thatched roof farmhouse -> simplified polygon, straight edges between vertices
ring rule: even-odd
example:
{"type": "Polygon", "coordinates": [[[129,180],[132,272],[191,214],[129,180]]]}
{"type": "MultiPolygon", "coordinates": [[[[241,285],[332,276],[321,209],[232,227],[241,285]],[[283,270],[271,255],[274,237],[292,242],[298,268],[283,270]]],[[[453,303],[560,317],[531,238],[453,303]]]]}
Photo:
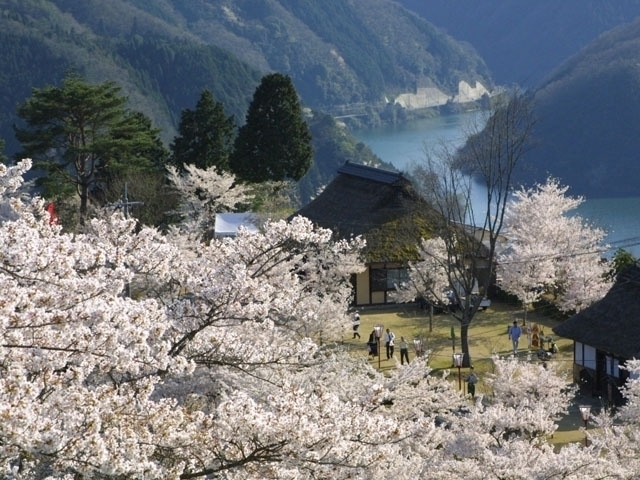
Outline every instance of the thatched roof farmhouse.
{"type": "Polygon", "coordinates": [[[403,174],[348,162],[338,170],[338,174],[320,195],[295,214],[307,217],[318,226],[331,229],[337,238],[348,238],[360,235],[366,239],[367,247],[364,253],[368,267],[366,271],[355,278],[356,294],[355,303],[359,305],[384,304],[388,302],[388,292],[394,289],[395,284],[406,278],[407,261],[417,259],[417,246],[421,239],[433,236],[437,215],[413,188],[411,183],[403,174]]]}
{"type": "Polygon", "coordinates": [[[602,299],[553,328],[554,334],[574,340],[574,378],[595,395],[602,396],[615,403],[621,402],[619,388],[627,378],[627,372],[618,368],[627,360],[640,357],[640,267],[635,265],[626,268],[618,276],[614,285],[602,299]]]}

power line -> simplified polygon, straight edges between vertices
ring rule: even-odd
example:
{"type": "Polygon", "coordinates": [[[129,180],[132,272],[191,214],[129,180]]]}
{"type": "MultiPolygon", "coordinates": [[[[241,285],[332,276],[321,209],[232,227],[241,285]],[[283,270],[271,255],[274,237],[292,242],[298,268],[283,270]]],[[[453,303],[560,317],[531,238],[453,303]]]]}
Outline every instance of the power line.
{"type": "MultiPolygon", "coordinates": [[[[600,254],[610,251],[613,245],[609,244],[607,248],[600,248],[591,250],[579,251],[567,253],[552,253],[544,255],[533,256],[526,259],[500,262],[500,265],[507,265],[522,264],[542,260],[558,258],[572,258],[585,255],[600,254]]],[[[620,248],[640,245],[640,237],[637,236],[612,242],[614,244],[620,243],[621,245],[617,247],[620,248]]]]}

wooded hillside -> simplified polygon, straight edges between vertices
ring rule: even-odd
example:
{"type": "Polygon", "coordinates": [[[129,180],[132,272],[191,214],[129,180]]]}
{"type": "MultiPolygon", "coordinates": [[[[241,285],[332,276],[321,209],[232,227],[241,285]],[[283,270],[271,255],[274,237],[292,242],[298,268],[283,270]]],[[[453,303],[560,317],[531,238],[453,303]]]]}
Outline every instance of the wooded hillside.
{"type": "Polygon", "coordinates": [[[625,25],[604,34],[577,55],[562,65],[535,92],[536,114],[538,118],[536,129],[537,147],[528,154],[529,170],[526,175],[540,181],[550,172],[571,187],[571,193],[595,197],[616,197],[635,196],[639,195],[640,171],[638,156],[640,149],[640,18],[632,23],[625,25]]]}
{"type": "Polygon", "coordinates": [[[0,8],[0,37],[3,47],[0,57],[0,83],[3,93],[0,103],[0,138],[6,138],[8,152],[13,153],[17,147],[10,128],[15,118],[15,106],[29,96],[31,88],[58,83],[67,69],[73,68],[92,82],[112,80],[122,86],[132,108],[144,112],[162,129],[165,141],[172,139],[181,109],[193,107],[202,89],[209,88],[241,124],[253,91],[264,73],[275,71],[291,76],[304,105],[330,112],[334,107],[364,103],[384,105],[384,100],[402,92],[414,92],[417,86],[428,84],[452,93],[461,79],[470,82],[478,80],[488,87],[492,85],[488,70],[476,53],[438,30],[426,21],[388,0],[348,3],[338,0],[311,2],[303,0],[258,1],[252,0],[225,1],[135,0],[87,1],[61,0],[1,0],[0,8]]]}

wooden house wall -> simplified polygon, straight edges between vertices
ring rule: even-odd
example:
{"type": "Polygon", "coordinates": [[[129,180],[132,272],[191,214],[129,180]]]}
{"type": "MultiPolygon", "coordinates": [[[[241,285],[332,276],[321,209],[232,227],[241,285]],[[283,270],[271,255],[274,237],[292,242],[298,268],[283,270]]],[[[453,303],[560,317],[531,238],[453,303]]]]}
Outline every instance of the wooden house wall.
{"type": "Polygon", "coordinates": [[[402,278],[403,274],[406,274],[406,268],[403,263],[396,262],[382,263],[378,262],[376,263],[370,263],[365,271],[356,276],[355,287],[355,302],[357,306],[376,305],[382,305],[394,303],[389,297],[389,292],[394,290],[392,283],[402,278]],[[376,278],[372,278],[372,273],[376,278]]]}
{"type": "Polygon", "coordinates": [[[355,303],[359,306],[366,305],[370,305],[369,275],[369,267],[365,271],[356,275],[355,292],[355,303]]]}
{"type": "Polygon", "coordinates": [[[625,370],[618,368],[627,360],[574,340],[573,379],[585,393],[600,397],[612,405],[622,404],[623,400],[620,389],[628,377],[625,370]]]}

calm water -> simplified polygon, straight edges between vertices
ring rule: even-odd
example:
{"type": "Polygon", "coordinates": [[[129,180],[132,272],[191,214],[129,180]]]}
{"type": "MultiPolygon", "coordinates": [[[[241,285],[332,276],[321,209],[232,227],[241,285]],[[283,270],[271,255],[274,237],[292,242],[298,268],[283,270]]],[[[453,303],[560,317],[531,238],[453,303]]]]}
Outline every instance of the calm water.
{"type": "MultiPolygon", "coordinates": [[[[481,113],[473,112],[420,120],[398,127],[382,127],[370,130],[357,130],[353,132],[356,137],[368,145],[381,159],[390,163],[401,171],[410,171],[413,165],[424,161],[427,151],[443,143],[453,148],[462,145],[470,126],[480,118],[481,113]]],[[[588,199],[577,209],[576,213],[595,226],[602,228],[607,234],[606,242],[611,245],[609,256],[618,248],[623,248],[633,253],[636,257],[640,257],[640,197],[620,198],[588,199]]],[[[482,205],[483,191],[481,186],[477,186],[474,196],[482,205]]]]}
{"type": "Polygon", "coordinates": [[[443,143],[449,147],[456,147],[462,145],[466,137],[466,133],[473,122],[480,119],[481,112],[451,115],[419,120],[400,126],[381,127],[368,130],[358,130],[354,132],[355,136],[366,144],[382,159],[392,164],[401,171],[408,171],[414,165],[425,161],[426,152],[433,148],[437,148],[443,143]]]}

